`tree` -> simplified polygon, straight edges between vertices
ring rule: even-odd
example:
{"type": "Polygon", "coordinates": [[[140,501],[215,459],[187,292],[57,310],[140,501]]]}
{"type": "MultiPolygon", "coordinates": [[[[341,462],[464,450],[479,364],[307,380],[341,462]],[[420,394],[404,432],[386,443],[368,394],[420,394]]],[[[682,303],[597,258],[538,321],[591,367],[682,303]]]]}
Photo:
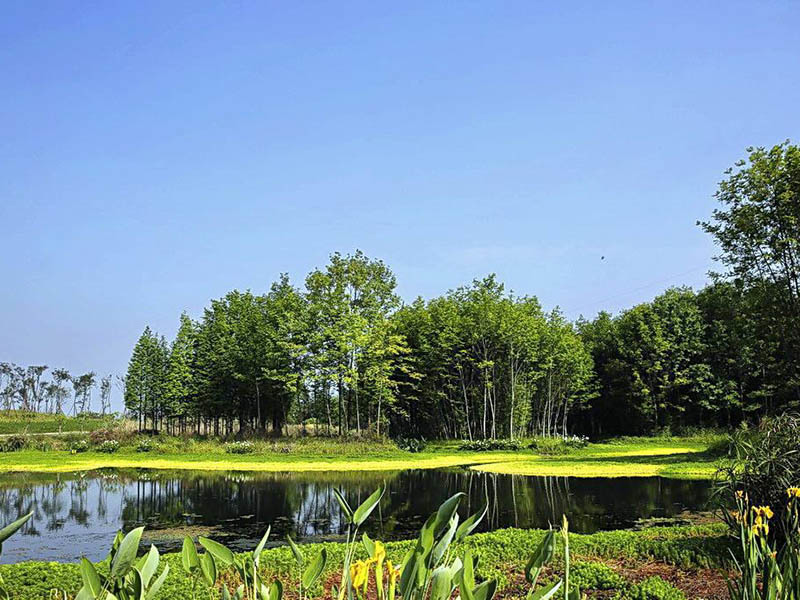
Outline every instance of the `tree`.
{"type": "Polygon", "coordinates": [[[763,342],[775,348],[776,355],[773,360],[766,359],[761,365],[775,384],[774,401],[785,407],[800,406],[800,378],[798,363],[800,356],[800,148],[787,142],[770,148],[747,148],[748,157],[726,171],[727,179],[721,182],[715,196],[722,206],[714,211],[710,221],[698,224],[712,236],[722,252],[716,258],[727,270],[716,275],[718,281],[731,280],[745,292],[749,300],[747,318],[757,320],[763,342]]]}
{"type": "Polygon", "coordinates": [[[141,431],[147,428],[147,419],[149,416],[152,429],[157,429],[159,421],[164,415],[164,401],[166,385],[167,349],[166,341],[152,332],[150,328],[146,327],[134,348],[125,379],[125,387],[124,398],[126,409],[136,416],[141,431]]]}
{"type": "Polygon", "coordinates": [[[72,383],[74,392],[73,411],[74,415],[82,414],[91,411],[91,391],[96,382],[95,379],[96,375],[93,371],[85,374],[72,378],[72,383]]]}
{"type": "Polygon", "coordinates": [[[193,413],[194,396],[196,392],[195,387],[194,369],[196,349],[196,326],[184,311],[180,318],[180,324],[175,338],[170,347],[164,393],[164,397],[167,414],[173,418],[178,418],[183,426],[185,424],[185,419],[193,413]]]}
{"type": "MultiPolygon", "coordinates": [[[[362,407],[369,414],[372,406],[361,406],[361,395],[366,383],[358,379],[364,374],[361,362],[370,343],[370,336],[381,329],[381,323],[399,306],[399,299],[395,292],[396,281],[392,272],[382,261],[369,259],[359,250],[353,255],[343,257],[338,253],[333,254],[325,270],[315,270],[306,277],[306,285],[312,331],[316,332],[311,342],[317,355],[316,372],[334,378],[338,397],[338,424],[340,436],[353,426],[361,434],[362,407]]],[[[394,358],[387,354],[383,359],[388,361],[394,358]]]]}

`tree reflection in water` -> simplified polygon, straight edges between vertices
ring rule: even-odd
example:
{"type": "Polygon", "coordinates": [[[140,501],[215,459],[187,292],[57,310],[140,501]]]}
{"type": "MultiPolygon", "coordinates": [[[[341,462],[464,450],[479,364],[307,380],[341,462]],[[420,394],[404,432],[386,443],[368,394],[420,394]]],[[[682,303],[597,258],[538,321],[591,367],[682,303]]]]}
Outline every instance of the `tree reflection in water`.
{"type": "Polygon", "coordinates": [[[188,526],[217,526],[218,532],[251,539],[271,523],[276,540],[290,533],[298,539],[337,539],[347,529],[332,489],[341,489],[351,505],[357,505],[380,485],[387,485],[387,493],[365,530],[371,535],[393,540],[413,535],[444,498],[461,490],[467,496],[461,506],[464,515],[477,511],[488,501],[489,511],[481,527],[488,530],[503,527],[547,527],[560,521],[561,514],[568,514],[572,530],[583,533],[628,526],[640,518],[673,516],[684,510],[704,509],[709,493],[709,482],[648,478],[576,478],[511,476],[456,469],[391,472],[369,472],[277,473],[108,470],[77,474],[0,474],[0,522],[8,522],[31,510],[35,514],[22,531],[4,546],[3,560],[45,559],[74,560],[85,553],[91,559],[102,559],[108,541],[103,538],[120,527],[127,530],[144,523],[150,530],[188,526]]]}

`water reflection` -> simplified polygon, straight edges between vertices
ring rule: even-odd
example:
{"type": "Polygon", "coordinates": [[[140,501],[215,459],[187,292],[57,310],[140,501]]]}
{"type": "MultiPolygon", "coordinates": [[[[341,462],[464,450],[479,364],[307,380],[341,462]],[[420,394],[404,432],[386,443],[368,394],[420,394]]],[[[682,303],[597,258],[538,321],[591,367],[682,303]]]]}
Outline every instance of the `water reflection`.
{"type": "Polygon", "coordinates": [[[673,516],[685,510],[703,509],[708,498],[709,482],[654,478],[569,478],[498,475],[463,470],[339,473],[274,473],[108,470],[77,474],[7,474],[0,476],[0,522],[5,523],[30,510],[35,514],[21,532],[3,544],[2,563],[33,559],[72,561],[83,555],[96,560],[103,557],[115,531],[121,527],[127,530],[141,524],[158,533],[157,544],[165,548],[174,547],[186,529],[226,539],[226,543],[242,542],[246,546],[270,523],[277,539],[289,533],[300,539],[335,539],[343,534],[346,526],[332,491],[340,488],[351,505],[356,505],[383,483],[388,493],[368,523],[367,532],[387,540],[411,537],[443,499],[461,490],[467,494],[462,506],[464,515],[479,510],[488,500],[489,510],[483,529],[506,527],[543,527],[560,522],[562,512],[568,515],[574,532],[588,532],[629,526],[640,518],[673,516]]]}

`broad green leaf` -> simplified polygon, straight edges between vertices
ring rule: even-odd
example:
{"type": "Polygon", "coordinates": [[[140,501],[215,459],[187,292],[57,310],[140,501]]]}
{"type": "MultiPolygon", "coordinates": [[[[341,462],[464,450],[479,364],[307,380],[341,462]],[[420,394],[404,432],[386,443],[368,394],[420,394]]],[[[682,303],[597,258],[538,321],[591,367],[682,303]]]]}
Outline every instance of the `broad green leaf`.
{"type": "Polygon", "coordinates": [[[33,513],[31,512],[6,526],[0,529],[0,551],[2,548],[2,543],[17,531],[31,518],[33,513]]]}
{"type": "Polygon", "coordinates": [[[291,538],[290,536],[287,536],[287,540],[293,554],[298,567],[302,568],[304,564],[304,557],[302,553],[299,548],[291,538]]]}
{"type": "Polygon", "coordinates": [[[216,563],[211,553],[206,553],[200,556],[200,566],[202,574],[208,586],[212,586],[215,584],[217,577],[217,572],[216,563]]]}
{"type": "Polygon", "coordinates": [[[436,520],[436,513],[433,513],[426,521],[421,528],[418,540],[418,547],[426,557],[433,547],[434,541],[434,537],[433,533],[436,520]]]}
{"type": "Polygon", "coordinates": [[[432,576],[431,587],[430,600],[447,600],[450,596],[452,589],[452,575],[449,568],[442,566],[435,569],[432,576]]]}
{"type": "Polygon", "coordinates": [[[99,596],[103,586],[100,577],[92,563],[85,558],[82,558],[80,564],[81,576],[84,586],[93,597],[99,596]]]}
{"type": "Polygon", "coordinates": [[[282,600],[283,590],[282,584],[279,580],[275,580],[271,585],[269,590],[268,600],[282,600]]]}
{"type": "Polygon", "coordinates": [[[113,559],[109,576],[113,579],[118,579],[124,577],[130,570],[135,560],[144,527],[139,527],[128,533],[121,541],[113,559]]]}
{"type": "Polygon", "coordinates": [[[153,583],[147,592],[146,600],[150,600],[154,599],[167,577],[169,572],[169,565],[167,564],[162,572],[159,576],[153,583]]]}
{"type": "Polygon", "coordinates": [[[375,544],[373,540],[366,534],[368,533],[363,533],[362,538],[362,543],[367,553],[370,558],[374,558],[375,554],[375,544]]]}
{"type": "Polygon", "coordinates": [[[133,600],[144,600],[144,585],[141,573],[138,568],[134,567],[130,572],[130,585],[132,589],[132,596],[133,600]]]}
{"type": "Polygon", "coordinates": [[[157,571],[160,559],[159,553],[155,546],[151,545],[150,549],[138,566],[141,573],[143,585],[146,588],[149,584],[151,579],[155,573],[157,571]]]}
{"type": "Polygon", "coordinates": [[[353,518],[353,512],[349,505],[344,497],[338,490],[334,489],[333,492],[343,511],[347,515],[348,522],[352,522],[353,518]]]}
{"type": "Polygon", "coordinates": [[[468,548],[464,555],[459,586],[461,586],[463,581],[463,587],[467,588],[471,591],[475,586],[474,564],[473,557],[471,550],[468,548]]]}
{"type": "Polygon", "coordinates": [[[187,573],[192,574],[200,566],[200,562],[195,545],[191,537],[186,536],[183,541],[183,545],[181,554],[182,566],[187,573]]]}
{"type": "Polygon", "coordinates": [[[445,529],[449,525],[451,520],[457,509],[462,497],[466,495],[462,492],[458,492],[443,502],[437,511],[435,520],[434,531],[434,537],[438,537],[445,529]]]}
{"type": "Polygon", "coordinates": [[[407,600],[410,598],[417,586],[417,578],[418,572],[423,560],[419,553],[415,551],[406,557],[400,578],[399,586],[399,590],[403,599],[407,600]]]}
{"type": "Polygon", "coordinates": [[[227,586],[223,586],[222,589],[222,599],[225,600],[231,600],[231,596],[227,586]]]}
{"type": "Polygon", "coordinates": [[[313,562],[311,562],[302,575],[302,586],[307,589],[312,587],[317,581],[322,574],[327,561],[327,551],[323,548],[313,562]]]}
{"type": "Polygon", "coordinates": [[[352,521],[356,526],[360,526],[364,522],[379,503],[384,493],[385,489],[382,485],[366,499],[356,510],[353,514],[352,521]]]}
{"type": "Polygon", "coordinates": [[[253,553],[253,557],[255,565],[258,566],[260,565],[260,556],[265,546],[271,531],[271,526],[268,526],[267,530],[259,543],[255,549],[253,553]]]}
{"type": "Polygon", "coordinates": [[[559,580],[553,584],[539,589],[530,596],[530,600],[548,600],[554,596],[558,592],[560,588],[563,583],[563,580],[559,580]]]}
{"type": "Polygon", "coordinates": [[[198,540],[201,545],[212,555],[222,568],[232,565],[234,562],[234,555],[229,549],[222,544],[210,539],[199,536],[198,540]]]}
{"type": "Polygon", "coordinates": [[[573,587],[569,592],[567,596],[568,596],[568,600],[581,600],[581,595],[580,591],[578,587],[573,587]]]}
{"type": "Polygon", "coordinates": [[[79,591],[76,596],[74,600],[95,600],[97,597],[89,588],[84,585],[79,591]]]}
{"type": "Polygon", "coordinates": [[[471,533],[480,523],[487,513],[488,508],[488,504],[484,506],[483,510],[472,515],[465,520],[458,528],[455,538],[455,542],[457,543],[461,541],[471,533]]]}
{"type": "Polygon", "coordinates": [[[489,580],[485,581],[472,590],[472,595],[475,600],[491,600],[495,594],[497,589],[497,582],[494,578],[489,580]]]}
{"type": "Polygon", "coordinates": [[[431,553],[430,557],[429,566],[435,566],[445,554],[455,536],[458,525],[459,518],[457,513],[454,513],[451,518],[450,525],[436,544],[431,553]]]}
{"type": "Polygon", "coordinates": [[[265,584],[259,582],[257,586],[258,596],[259,600],[269,600],[269,590],[265,584]]]}
{"type": "Polygon", "coordinates": [[[534,586],[541,571],[542,567],[552,560],[555,548],[555,530],[549,530],[545,535],[539,545],[530,557],[524,569],[526,580],[534,586]]]}

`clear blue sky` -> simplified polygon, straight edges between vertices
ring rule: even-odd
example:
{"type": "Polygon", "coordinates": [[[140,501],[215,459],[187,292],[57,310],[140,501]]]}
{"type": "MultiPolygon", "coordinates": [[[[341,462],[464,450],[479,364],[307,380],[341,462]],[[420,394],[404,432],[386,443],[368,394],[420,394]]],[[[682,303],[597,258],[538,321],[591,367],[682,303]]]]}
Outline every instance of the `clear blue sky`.
{"type": "Polygon", "coordinates": [[[517,294],[536,294],[547,309],[559,304],[569,316],[626,308],[676,283],[703,286],[715,248],[694,222],[710,214],[716,182],[748,145],[770,145],[800,135],[800,5],[796,2],[390,2],[24,2],[4,2],[0,10],[0,290],[0,360],[122,374],[132,345],[146,324],[171,337],[182,309],[197,317],[208,300],[235,288],[263,291],[284,270],[298,283],[333,251],[363,250],[394,268],[403,298],[434,295],[493,271],[517,294]]]}

